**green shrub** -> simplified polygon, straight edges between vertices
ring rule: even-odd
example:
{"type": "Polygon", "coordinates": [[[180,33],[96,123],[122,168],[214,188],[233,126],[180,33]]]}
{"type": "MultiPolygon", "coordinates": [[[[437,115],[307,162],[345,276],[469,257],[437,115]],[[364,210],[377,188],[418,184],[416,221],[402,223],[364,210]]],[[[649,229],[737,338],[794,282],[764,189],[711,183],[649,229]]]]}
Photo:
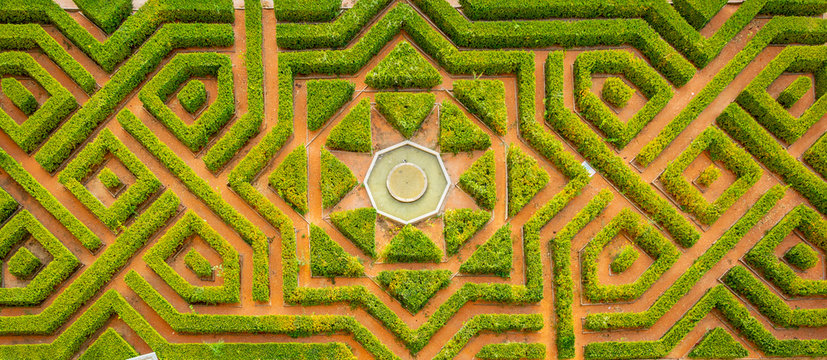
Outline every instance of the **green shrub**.
{"type": "Polygon", "coordinates": [[[703,170],[696,180],[698,184],[705,187],[709,187],[713,183],[720,177],[721,173],[720,169],[714,164],[710,164],[708,167],[703,170]]]}
{"type": "Polygon", "coordinates": [[[371,257],[376,257],[375,244],[375,231],[377,215],[376,211],[373,207],[363,208],[330,213],[330,220],[336,228],[359,248],[364,252],[371,257]]]}
{"type": "Polygon", "coordinates": [[[827,87],[820,81],[816,82],[815,96],[817,101],[799,117],[795,117],[785,108],[785,104],[792,105],[809,87],[810,80],[806,78],[797,80],[775,100],[767,91],[768,87],[780,76],[785,72],[806,72],[817,74],[822,72],[822,64],[827,58],[827,51],[819,46],[788,46],[766,66],[737,97],[736,101],[746,110],[761,124],[777,137],[789,144],[793,143],[797,140],[827,112],[827,98],[821,96],[827,92],[827,87]]]}
{"type": "Polygon", "coordinates": [[[95,140],[87,145],[66,167],[58,176],[58,180],[85,206],[108,227],[113,230],[117,229],[131,216],[137,212],[138,207],[161,188],[161,183],[149,169],[108,129],[104,129],[95,140]],[[135,180],[108,208],[93,194],[88,190],[82,182],[96,167],[104,161],[109,152],[117,159],[135,176],[135,180]]]}
{"type": "MultiPolygon", "coordinates": [[[[620,149],[624,148],[666,105],[673,95],[670,85],[642,59],[638,59],[631,52],[620,50],[598,50],[580,53],[574,63],[574,82],[575,102],[579,111],[584,118],[596,126],[606,136],[606,140],[620,149]],[[636,112],[632,118],[624,121],[591,91],[593,74],[597,73],[619,74],[624,76],[639,88],[643,96],[648,100],[642,108],[636,112]]],[[[614,106],[621,107],[631,96],[630,88],[619,79],[609,83],[610,77],[605,84],[602,92],[605,99],[614,106]]]]}
{"type": "Polygon", "coordinates": [[[541,168],[535,159],[525,153],[516,146],[512,144],[508,149],[507,159],[508,175],[508,213],[509,217],[515,215],[526,206],[535,195],[546,186],[550,178],[547,172],[541,168]]]}
{"type": "Polygon", "coordinates": [[[140,355],[117,331],[112,328],[107,328],[83,353],[77,360],[95,360],[111,358],[114,359],[129,359],[140,355]]]}
{"type": "Polygon", "coordinates": [[[311,273],[313,276],[336,277],[359,277],[364,275],[364,268],[357,259],[349,254],[339,245],[328,236],[323,229],[315,225],[311,224],[310,233],[310,261],[311,273]]]}
{"type": "MultiPolygon", "coordinates": [[[[126,61],[101,89],[94,93],[81,109],[74,113],[44,144],[35,156],[36,161],[49,172],[54,171],[93,133],[104,120],[108,119],[119,103],[140,84],[174,48],[192,47],[229,46],[233,43],[234,35],[231,24],[191,24],[175,23],[167,24],[156,31],[156,25],[145,26],[146,16],[151,18],[151,24],[169,17],[185,17],[181,12],[171,11],[163,16],[152,18],[150,13],[157,11],[156,5],[148,7],[144,6],[146,10],[129,18],[124,25],[128,30],[118,31],[110,37],[103,46],[92,36],[77,44],[107,70],[112,70],[116,64],[131,54],[130,60],[126,61]],[[132,46],[139,43],[122,37],[149,36],[152,31],[156,33],[133,55],[132,46]]],[[[217,5],[204,3],[205,7],[209,6],[214,13],[193,11],[192,16],[199,17],[202,22],[212,19],[222,19],[232,21],[232,6],[216,11],[217,5]]],[[[210,56],[221,56],[219,53],[210,56]]],[[[75,22],[69,17],[69,21],[75,22]]]]}
{"type": "Polygon", "coordinates": [[[776,99],[784,108],[788,109],[794,105],[797,101],[801,99],[804,95],[812,86],[812,81],[807,76],[800,76],[780,93],[776,99]]]}
{"type": "Polygon", "coordinates": [[[65,117],[77,108],[78,104],[73,95],[56,80],[38,63],[29,54],[21,52],[3,52],[0,56],[0,75],[26,75],[34,80],[49,93],[50,97],[38,109],[38,103],[31,93],[17,80],[6,76],[0,84],[3,91],[22,112],[32,114],[20,125],[9,117],[5,115],[0,123],[0,128],[24,151],[28,153],[33,151],[43,142],[65,117]]]}
{"type": "Polygon", "coordinates": [[[546,62],[546,120],[555,130],[575,147],[581,155],[585,157],[592,166],[618,188],[631,201],[635,203],[655,221],[665,228],[679,244],[685,247],[691,247],[701,235],[668,201],[657,194],[650,185],[642,180],[638,173],[630,169],[626,161],[615,154],[603,141],[600,137],[596,134],[563,104],[563,80],[561,71],[564,59],[564,52],[551,52],[546,62]]]}
{"type": "Polygon", "coordinates": [[[41,262],[27,247],[20,247],[8,261],[7,266],[9,273],[19,278],[24,279],[33,274],[37,268],[41,266],[41,262]]]}
{"type": "Polygon", "coordinates": [[[318,130],[345,104],[352,99],[355,88],[355,84],[350,81],[338,79],[326,80],[314,80],[308,80],[306,84],[307,98],[307,127],[312,131],[318,130]]]}
{"type": "MultiPolygon", "coordinates": [[[[240,235],[242,240],[251,245],[253,249],[253,271],[252,292],[254,301],[266,302],[269,298],[269,242],[266,236],[262,231],[222,198],[208,183],[192,170],[191,166],[182,160],[153,133],[143,122],[127,109],[120,112],[117,119],[123,128],[136,139],[178,179],[228,225],[240,235]]],[[[279,228],[282,235],[282,240],[288,239],[293,232],[292,226],[290,232],[285,232],[283,228],[279,228]]]]}
{"type": "Polygon", "coordinates": [[[489,239],[474,251],[472,255],[461,265],[459,271],[468,274],[491,274],[506,278],[510,277],[510,273],[512,268],[513,254],[513,249],[511,235],[511,227],[509,223],[502,227],[489,239]]]}
{"type": "Polygon", "coordinates": [[[654,284],[677,260],[681,254],[673,244],[665,238],[653,227],[645,222],[639,215],[628,208],[625,208],[616,216],[586,245],[581,256],[582,261],[581,270],[583,282],[583,292],[586,298],[595,303],[606,302],[631,301],[638,298],[654,284]],[[653,264],[637,277],[634,282],[616,285],[604,285],[598,278],[598,265],[599,255],[610,242],[621,233],[627,233],[633,242],[655,260],[653,264]]]}
{"type": "Polygon", "coordinates": [[[822,175],[822,177],[827,178],[827,136],[823,135],[816,141],[814,145],[804,152],[802,159],[818,173],[822,175]]]}
{"type": "Polygon", "coordinates": [[[475,356],[475,358],[485,360],[510,360],[533,359],[545,359],[546,355],[546,349],[544,344],[540,343],[513,343],[512,342],[499,344],[485,344],[475,356]]]}
{"type": "Polygon", "coordinates": [[[599,331],[618,329],[638,329],[651,327],[669,311],[674,307],[676,303],[686,295],[705,274],[731,251],[738,243],[777,203],[784,196],[786,189],[781,186],[774,186],[768,191],[728,230],[705,252],[694,261],[648,309],[642,312],[631,312],[617,313],[613,312],[595,313],[587,315],[583,324],[584,329],[599,331]]]}
{"type": "Polygon", "coordinates": [[[766,166],[769,170],[778,175],[788,184],[803,196],[822,213],[827,213],[827,183],[794,158],[764,129],[744,110],[736,104],[730,104],[716,120],[718,125],[739,142],[754,156],[766,166]]]}
{"type": "Polygon", "coordinates": [[[337,124],[333,128],[329,134],[325,144],[328,148],[339,150],[357,152],[364,152],[368,153],[372,151],[371,111],[369,99],[366,98],[361,101],[337,124]]]}
{"type": "Polygon", "coordinates": [[[443,233],[446,245],[446,253],[450,256],[456,254],[463,245],[487,224],[491,217],[491,213],[483,210],[461,209],[446,210],[443,216],[444,225],[443,229],[443,233]]]}
{"type": "Polygon", "coordinates": [[[306,150],[304,146],[297,146],[268,177],[269,184],[278,194],[283,199],[295,210],[303,215],[307,213],[308,170],[307,155],[306,150]]]}
{"type": "Polygon", "coordinates": [[[279,22],[317,22],[328,21],[336,17],[343,0],[276,0],[274,5],[276,16],[279,22]]]}
{"type": "Polygon", "coordinates": [[[429,238],[423,232],[412,225],[408,224],[403,227],[394,237],[383,251],[381,256],[387,263],[395,263],[426,262],[437,263],[441,261],[443,254],[441,249],[429,238]]]}
{"type": "MultiPolygon", "coordinates": [[[[195,153],[203,148],[209,141],[235,114],[234,84],[231,59],[226,54],[212,53],[186,53],[177,55],[158,72],[140,91],[139,97],[145,108],[176,136],[183,144],[195,153]],[[216,98],[204,112],[189,125],[185,122],[164,103],[178,87],[190,78],[211,75],[217,77],[218,89],[216,98]]],[[[206,100],[206,90],[199,87],[200,80],[190,80],[178,94],[178,98],[185,109],[191,113],[198,109],[206,100]]]]}
{"type": "Polygon", "coordinates": [[[450,270],[406,270],[387,271],[380,272],[376,280],[390,295],[399,300],[403,307],[412,313],[415,314],[425,306],[430,298],[440,290],[448,286],[453,275],[450,270]]]}
{"type": "Polygon", "coordinates": [[[747,357],[749,353],[745,348],[730,335],[727,331],[720,327],[716,327],[706,333],[700,341],[692,350],[688,355],[690,358],[713,359],[726,359],[747,357]]]}
{"type": "Polygon", "coordinates": [[[784,255],[784,257],[789,263],[802,270],[806,270],[812,268],[817,264],[819,259],[816,251],[814,250],[808,245],[804,243],[799,243],[788,250],[784,255]]]}
{"type": "MultiPolygon", "coordinates": [[[[35,200],[53,216],[86,248],[93,252],[100,248],[103,243],[95,234],[66,208],[10,155],[0,148],[0,167],[35,200]]],[[[18,207],[17,202],[4,191],[0,191],[0,219],[6,220],[18,207]]]]}
{"type": "Polygon", "coordinates": [[[190,249],[186,254],[184,258],[185,263],[187,267],[193,271],[199,278],[207,278],[212,277],[213,273],[213,269],[208,260],[204,256],[194,249],[190,249]]]}
{"type": "Polygon", "coordinates": [[[554,307],[557,318],[555,330],[556,334],[556,341],[559,357],[564,358],[574,358],[575,346],[575,339],[573,313],[574,293],[574,282],[571,265],[572,240],[582,229],[604,211],[613,198],[612,192],[604,188],[568,223],[551,239],[549,246],[551,255],[553,275],[554,307]]]}
{"type": "Polygon", "coordinates": [[[99,172],[97,177],[100,182],[106,187],[110,189],[115,189],[123,185],[123,184],[119,177],[109,168],[105,167],[99,172]]]}
{"type": "MultiPolygon", "coordinates": [[[[177,222],[144,254],[143,259],[152,270],[159,276],[177,293],[189,303],[221,304],[226,303],[238,303],[240,299],[240,259],[238,253],[233,246],[222,237],[201,218],[192,211],[187,211],[181,219],[177,222]],[[223,279],[223,284],[215,286],[195,286],[183,277],[167,263],[167,259],[184,247],[192,236],[198,236],[211,248],[217,252],[221,258],[221,272],[223,279]]],[[[208,277],[213,274],[209,262],[192,248],[184,257],[185,264],[191,268],[199,277],[208,277]]]]}
{"type": "Polygon", "coordinates": [[[452,102],[445,100],[441,106],[439,119],[440,123],[439,145],[442,152],[450,152],[455,154],[461,152],[488,149],[491,145],[491,138],[462,112],[459,107],[452,102]]]}
{"type": "Polygon", "coordinates": [[[192,79],[177,93],[177,98],[186,111],[190,113],[194,113],[202,106],[203,106],[207,99],[207,93],[206,88],[203,82],[196,79],[192,79]]]}
{"type": "Polygon", "coordinates": [[[328,208],[335,205],[352,189],[359,183],[350,169],[342,162],[328,151],[325,149],[321,149],[321,185],[322,203],[324,208],[328,208]]]}
{"type": "Polygon", "coordinates": [[[132,2],[129,0],[117,0],[113,1],[103,0],[79,0],[74,3],[80,8],[84,15],[108,34],[113,33],[128,16],[132,14],[132,2]]]}
{"type": "MultiPolygon", "coordinates": [[[[672,195],[683,210],[692,214],[702,223],[708,225],[713,223],[731,206],[759,180],[763,173],[761,168],[746,151],[736,145],[721,131],[714,127],[709,127],[704,132],[694,139],[688,148],[674,161],[669,164],[666,169],[658,178],[663,185],[666,192],[672,195]],[[728,170],[735,174],[736,180],[713,202],[709,203],[698,189],[690,184],[683,175],[686,168],[706,150],[713,160],[720,160],[728,170]]],[[[699,177],[699,183],[705,180],[699,177]]]]}
{"type": "Polygon", "coordinates": [[[495,176],[496,176],[496,171],[494,154],[494,150],[489,150],[474,162],[471,167],[462,174],[459,179],[458,186],[472,197],[479,206],[485,209],[492,210],[497,200],[495,176]]]}
{"type": "Polygon", "coordinates": [[[407,41],[402,41],[366,75],[365,83],[371,87],[377,89],[400,88],[424,88],[428,89],[440,84],[442,80],[440,73],[407,41]]]}
{"type": "Polygon", "coordinates": [[[605,81],[601,90],[602,98],[616,108],[621,108],[625,107],[630,99],[634,95],[635,91],[618,77],[608,77],[605,81]]]}
{"type": "Polygon", "coordinates": [[[504,83],[500,80],[456,80],[453,85],[453,93],[459,101],[469,109],[469,111],[477,116],[490,128],[496,133],[502,136],[506,135],[507,127],[507,111],[505,101],[505,90],[504,83]]]}
{"type": "Polygon", "coordinates": [[[673,2],[675,8],[683,17],[690,24],[696,29],[701,30],[720,10],[728,2],[725,0],[677,0],[673,2]]]}
{"type": "Polygon", "coordinates": [[[627,245],[616,255],[610,264],[611,272],[618,274],[624,272],[631,267],[638,258],[639,254],[633,245],[627,245]]]}
{"type": "Polygon", "coordinates": [[[377,109],[388,121],[392,125],[403,134],[406,138],[410,138],[420,127],[423,122],[431,112],[435,103],[435,95],[432,93],[380,92],[375,95],[377,109]]]}
{"type": "Polygon", "coordinates": [[[2,91],[12,102],[16,106],[26,115],[30,115],[36,111],[40,104],[37,101],[33,94],[18,80],[12,77],[6,77],[2,79],[2,91]]]}

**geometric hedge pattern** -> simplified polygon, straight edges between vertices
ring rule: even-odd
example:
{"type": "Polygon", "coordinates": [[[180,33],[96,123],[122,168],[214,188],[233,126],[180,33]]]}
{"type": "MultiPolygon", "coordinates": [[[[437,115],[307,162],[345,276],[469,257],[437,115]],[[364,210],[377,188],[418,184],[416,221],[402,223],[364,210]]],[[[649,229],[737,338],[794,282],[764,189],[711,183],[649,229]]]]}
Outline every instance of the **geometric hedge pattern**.
{"type": "Polygon", "coordinates": [[[0,359],[110,359],[150,353],[169,359],[415,359],[591,359],[827,357],[827,118],[826,1],[782,0],[639,2],[624,3],[499,0],[358,0],[345,10],[339,1],[277,0],[272,10],[255,1],[150,0],[134,10],[130,1],[74,1],[81,10],[65,10],[56,1],[0,1],[0,234],[0,359]],[[364,184],[375,153],[407,140],[438,153],[450,182],[437,214],[405,226],[375,211],[364,184]]]}

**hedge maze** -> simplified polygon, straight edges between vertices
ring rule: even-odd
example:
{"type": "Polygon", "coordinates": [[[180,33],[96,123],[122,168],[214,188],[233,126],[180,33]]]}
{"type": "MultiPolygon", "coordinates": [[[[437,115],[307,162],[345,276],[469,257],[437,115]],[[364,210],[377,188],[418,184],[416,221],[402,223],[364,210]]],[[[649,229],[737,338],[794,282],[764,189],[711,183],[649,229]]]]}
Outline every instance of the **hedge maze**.
{"type": "MultiPolygon", "coordinates": [[[[273,5],[256,1],[149,0],[138,8],[129,0],[75,0],[76,11],[49,0],[0,0],[0,359],[124,359],[154,351],[162,359],[482,359],[827,358],[827,21],[827,0],[653,0],[583,1],[541,0],[275,0],[273,5]],[[413,164],[427,181],[418,198],[378,197],[374,191],[392,191],[391,174],[378,160],[407,145],[429,150],[400,155],[398,165],[413,164]],[[417,211],[431,202],[436,210],[411,222],[389,216],[389,211],[417,211]],[[445,193],[429,193],[437,174],[449,180],[445,193]],[[369,175],[384,171],[380,190],[369,184],[369,175]]],[[[400,179],[413,189],[416,172],[400,179]]]]}

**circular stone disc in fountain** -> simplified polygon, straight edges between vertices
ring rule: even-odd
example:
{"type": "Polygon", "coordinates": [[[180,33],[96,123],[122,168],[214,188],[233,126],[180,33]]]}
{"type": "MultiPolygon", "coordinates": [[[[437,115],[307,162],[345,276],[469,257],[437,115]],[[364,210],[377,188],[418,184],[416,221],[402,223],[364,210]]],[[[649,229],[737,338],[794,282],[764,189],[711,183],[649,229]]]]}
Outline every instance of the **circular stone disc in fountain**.
{"type": "Polygon", "coordinates": [[[418,200],[424,194],[427,189],[428,183],[426,174],[419,166],[412,163],[405,163],[397,164],[390,172],[386,181],[386,186],[390,194],[397,200],[403,202],[412,202],[418,200]]]}
{"type": "Polygon", "coordinates": [[[421,145],[408,141],[404,141],[376,153],[366,176],[365,186],[373,206],[380,214],[401,223],[406,224],[415,222],[438,213],[441,207],[450,185],[448,174],[438,153],[421,145]]]}

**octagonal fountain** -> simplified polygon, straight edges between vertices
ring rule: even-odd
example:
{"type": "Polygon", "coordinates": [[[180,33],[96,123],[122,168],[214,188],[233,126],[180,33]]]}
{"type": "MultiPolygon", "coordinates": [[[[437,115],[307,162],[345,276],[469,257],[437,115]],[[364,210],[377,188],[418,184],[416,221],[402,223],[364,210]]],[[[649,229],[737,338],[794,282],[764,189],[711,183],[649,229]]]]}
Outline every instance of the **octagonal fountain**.
{"type": "Polygon", "coordinates": [[[404,141],[376,153],[366,176],[365,186],[371,202],[378,213],[403,224],[409,224],[437,214],[441,208],[450,186],[449,177],[439,154],[435,151],[410,141],[404,141]]]}

